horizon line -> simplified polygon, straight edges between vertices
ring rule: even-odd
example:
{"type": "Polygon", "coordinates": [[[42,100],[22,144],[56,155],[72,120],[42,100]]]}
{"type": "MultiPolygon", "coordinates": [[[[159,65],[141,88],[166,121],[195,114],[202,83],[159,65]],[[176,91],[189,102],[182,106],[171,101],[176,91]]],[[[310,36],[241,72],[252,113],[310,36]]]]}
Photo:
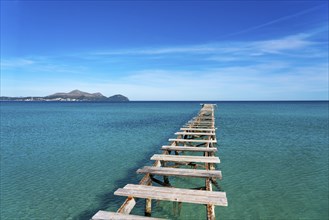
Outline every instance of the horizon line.
{"type": "MultiPolygon", "coordinates": [[[[329,99],[299,99],[283,100],[277,99],[273,100],[267,99],[269,100],[139,100],[119,101],[99,101],[95,100],[89,101],[36,101],[38,100],[32,101],[26,101],[6,100],[0,100],[2,102],[48,102],[46,103],[53,102],[100,102],[98,103],[105,102],[103,103],[110,102],[118,102],[122,103],[135,102],[201,102],[200,104],[204,104],[202,102],[304,102],[320,101],[323,102],[329,102],[329,99]]],[[[25,98],[23,97],[10,97],[13,98],[25,98]]],[[[34,97],[32,96],[26,96],[29,97],[34,97]]],[[[1,96],[4,97],[6,96],[1,96]]]]}

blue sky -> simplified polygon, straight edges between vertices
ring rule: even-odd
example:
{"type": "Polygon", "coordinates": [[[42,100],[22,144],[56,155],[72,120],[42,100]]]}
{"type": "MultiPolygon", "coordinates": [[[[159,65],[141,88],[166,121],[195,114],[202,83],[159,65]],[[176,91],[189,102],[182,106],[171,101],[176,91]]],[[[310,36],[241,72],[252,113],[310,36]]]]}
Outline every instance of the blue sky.
{"type": "Polygon", "coordinates": [[[23,1],[1,1],[1,96],[41,96],[78,89],[89,92],[100,92],[107,96],[120,93],[127,96],[132,100],[328,100],[328,1],[144,1],[23,1]]]}

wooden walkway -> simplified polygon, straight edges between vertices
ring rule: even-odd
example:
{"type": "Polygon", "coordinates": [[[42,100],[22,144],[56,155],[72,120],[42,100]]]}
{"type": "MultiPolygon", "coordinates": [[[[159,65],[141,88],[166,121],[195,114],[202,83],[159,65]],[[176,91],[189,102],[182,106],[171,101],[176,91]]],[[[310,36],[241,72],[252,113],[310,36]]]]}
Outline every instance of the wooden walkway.
{"type": "Polygon", "coordinates": [[[120,196],[126,196],[127,198],[120,208],[115,212],[104,211],[100,210],[92,217],[92,220],[125,219],[158,219],[156,218],[151,218],[152,204],[152,200],[156,200],[171,201],[179,204],[179,208],[183,202],[189,203],[200,204],[205,205],[207,212],[206,218],[210,220],[215,220],[215,211],[214,206],[227,206],[226,192],[217,191],[213,191],[213,183],[218,187],[217,179],[221,180],[222,176],[221,171],[215,169],[215,164],[220,162],[219,158],[214,155],[217,151],[216,142],[217,144],[214,111],[215,105],[211,104],[203,104],[197,116],[193,118],[176,133],[176,138],[169,139],[170,145],[161,146],[162,154],[154,154],[150,159],[156,162],[151,166],[145,166],[137,170],[137,174],[145,174],[139,184],[129,184],[115,191],[114,194],[120,196]],[[177,177],[200,178],[204,178],[205,182],[205,186],[201,187],[203,190],[176,188],[170,182],[169,178],[177,177]],[[145,216],[129,215],[136,203],[135,198],[141,198],[145,199],[145,216]],[[202,152],[203,156],[186,155],[190,152],[202,152]],[[154,183],[161,186],[153,186],[154,183]],[[201,167],[204,169],[195,169],[201,167]]]}

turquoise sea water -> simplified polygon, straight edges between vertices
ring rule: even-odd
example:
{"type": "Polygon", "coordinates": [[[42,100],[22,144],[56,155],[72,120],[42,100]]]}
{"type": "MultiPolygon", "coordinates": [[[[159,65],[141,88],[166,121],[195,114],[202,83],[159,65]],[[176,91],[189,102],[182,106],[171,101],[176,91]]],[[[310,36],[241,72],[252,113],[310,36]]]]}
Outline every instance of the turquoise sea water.
{"type": "MultiPolygon", "coordinates": [[[[125,198],[113,195],[114,191],[128,183],[136,183],[143,177],[134,173],[141,166],[153,164],[149,159],[154,153],[158,153],[161,146],[167,144],[168,138],[172,138],[182,125],[198,113],[200,106],[198,102],[141,102],[119,103],[47,103],[1,102],[1,219],[88,219],[100,209],[114,211],[118,209],[125,198]]],[[[216,214],[221,219],[328,219],[328,102],[217,102],[216,120],[220,162],[218,169],[222,170],[223,176],[220,186],[227,194],[229,207],[216,207],[216,214]]],[[[205,219],[205,207],[201,205],[183,204],[180,216],[173,215],[173,204],[169,202],[160,202],[153,205],[154,216],[175,219],[205,219]]],[[[177,178],[172,183],[176,186],[200,186],[204,183],[197,179],[177,178]]],[[[133,214],[143,214],[143,200],[139,200],[133,214]]]]}

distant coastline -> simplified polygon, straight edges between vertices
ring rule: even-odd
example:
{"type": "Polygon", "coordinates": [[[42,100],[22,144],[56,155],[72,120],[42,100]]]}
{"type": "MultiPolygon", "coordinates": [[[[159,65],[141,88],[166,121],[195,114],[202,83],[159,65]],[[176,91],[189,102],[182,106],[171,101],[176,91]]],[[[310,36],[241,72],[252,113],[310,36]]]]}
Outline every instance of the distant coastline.
{"type": "Polygon", "coordinates": [[[127,97],[120,94],[118,94],[108,97],[105,96],[100,93],[89,93],[78,90],[73,90],[73,91],[66,93],[62,92],[43,97],[34,97],[30,96],[26,97],[12,97],[2,96],[0,97],[0,101],[43,101],[50,102],[48,101],[70,102],[91,101],[113,102],[128,102],[130,101],[127,97]]]}

